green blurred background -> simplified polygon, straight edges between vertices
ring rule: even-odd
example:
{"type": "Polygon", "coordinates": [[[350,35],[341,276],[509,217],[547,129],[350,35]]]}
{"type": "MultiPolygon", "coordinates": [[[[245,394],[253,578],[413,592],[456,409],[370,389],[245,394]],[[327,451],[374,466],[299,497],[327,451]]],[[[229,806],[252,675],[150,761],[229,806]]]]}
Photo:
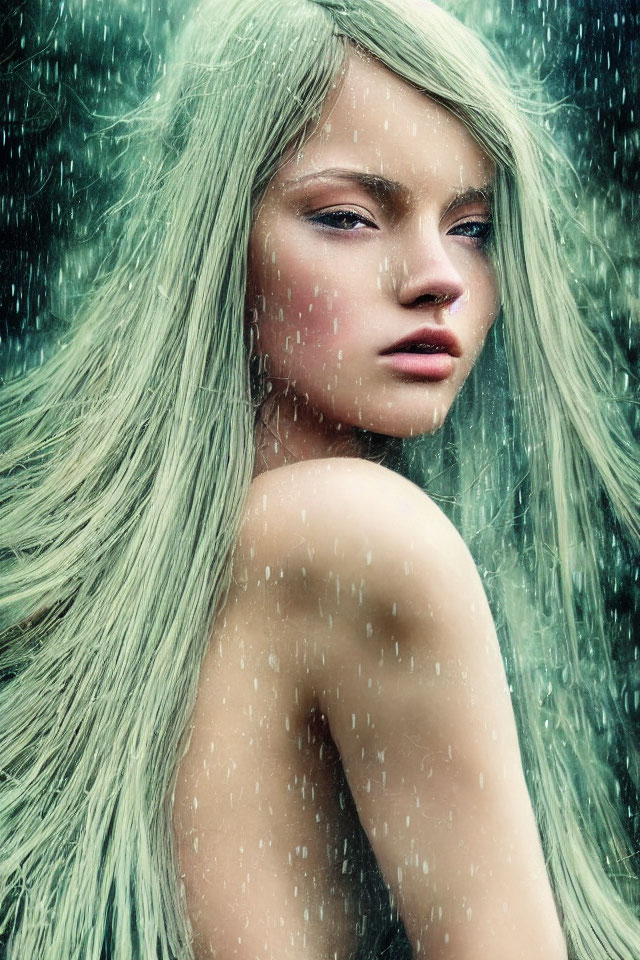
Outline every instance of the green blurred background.
{"type": "MultiPolygon", "coordinates": [[[[136,106],[163,72],[169,43],[188,13],[191,2],[169,0],[4,0],[0,21],[0,81],[2,148],[0,159],[0,375],[10,379],[43,360],[64,338],[66,324],[109,242],[98,217],[118,194],[119,155],[125,142],[108,131],[112,121],[136,106]]],[[[543,80],[551,96],[563,104],[551,119],[556,136],[571,159],[581,180],[575,201],[578,218],[599,237],[601,246],[591,245],[573,266],[582,289],[596,298],[636,371],[638,366],[640,301],[639,239],[640,231],[639,0],[448,0],[448,9],[482,32],[519,69],[543,80]]],[[[606,588],[622,702],[637,730],[640,725],[640,686],[638,558],[611,519],[611,537],[604,554],[606,588]]],[[[630,833],[640,839],[637,798],[626,771],[627,758],[616,749],[615,733],[602,732],[611,737],[610,751],[628,808],[630,833]]],[[[617,387],[636,433],[640,422],[635,385],[624,378],[617,387]]]]}

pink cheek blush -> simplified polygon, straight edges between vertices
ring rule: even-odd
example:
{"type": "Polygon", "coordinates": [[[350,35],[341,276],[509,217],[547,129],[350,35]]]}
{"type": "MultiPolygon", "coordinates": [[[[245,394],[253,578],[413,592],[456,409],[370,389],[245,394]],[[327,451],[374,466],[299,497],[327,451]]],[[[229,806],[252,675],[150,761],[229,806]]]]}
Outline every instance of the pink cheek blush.
{"type": "Polygon", "coordinates": [[[335,343],[336,338],[334,330],[334,313],[327,310],[320,298],[312,299],[302,297],[292,301],[290,311],[285,313],[285,318],[289,319],[290,325],[299,329],[302,344],[308,347],[326,349],[335,343]]]}
{"type": "Polygon", "coordinates": [[[308,348],[316,349],[325,352],[344,345],[348,338],[351,327],[347,312],[341,309],[341,303],[333,297],[329,298],[321,295],[314,294],[312,298],[307,295],[294,296],[285,317],[297,317],[296,325],[300,328],[303,343],[308,348]]]}

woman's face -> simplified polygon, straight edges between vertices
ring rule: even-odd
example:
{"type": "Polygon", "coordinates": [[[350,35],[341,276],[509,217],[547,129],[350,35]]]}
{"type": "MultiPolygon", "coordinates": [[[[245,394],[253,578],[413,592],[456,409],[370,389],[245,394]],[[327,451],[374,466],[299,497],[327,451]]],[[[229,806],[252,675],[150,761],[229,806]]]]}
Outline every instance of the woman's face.
{"type": "Polygon", "coordinates": [[[459,120],[378,64],[352,53],[342,87],[326,106],[318,128],[300,152],[283,164],[269,185],[255,221],[249,248],[249,309],[254,308],[254,352],[264,355],[265,369],[275,397],[284,390],[322,415],[321,420],[399,437],[431,432],[440,426],[479,353],[499,307],[494,272],[486,249],[491,230],[489,198],[494,166],[459,120]],[[396,344],[410,336],[415,346],[401,349],[396,344]]]}

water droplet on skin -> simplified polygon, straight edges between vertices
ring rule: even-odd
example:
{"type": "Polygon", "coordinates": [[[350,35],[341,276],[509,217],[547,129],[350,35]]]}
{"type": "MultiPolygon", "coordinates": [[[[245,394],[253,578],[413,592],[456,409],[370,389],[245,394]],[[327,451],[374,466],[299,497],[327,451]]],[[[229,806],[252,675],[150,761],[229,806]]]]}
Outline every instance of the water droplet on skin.
{"type": "Polygon", "coordinates": [[[280,662],[278,656],[274,652],[270,652],[268,659],[268,664],[271,669],[278,673],[280,670],[280,662]]]}

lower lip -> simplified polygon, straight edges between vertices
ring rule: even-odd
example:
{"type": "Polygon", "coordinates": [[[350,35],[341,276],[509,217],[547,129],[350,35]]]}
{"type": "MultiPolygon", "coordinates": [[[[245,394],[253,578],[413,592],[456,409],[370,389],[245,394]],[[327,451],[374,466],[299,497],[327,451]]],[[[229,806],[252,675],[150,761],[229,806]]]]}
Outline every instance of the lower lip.
{"type": "Polygon", "coordinates": [[[438,381],[446,379],[453,373],[455,365],[455,358],[447,353],[435,353],[427,354],[394,352],[390,354],[383,355],[386,363],[399,372],[427,379],[433,381],[438,381]]]}

